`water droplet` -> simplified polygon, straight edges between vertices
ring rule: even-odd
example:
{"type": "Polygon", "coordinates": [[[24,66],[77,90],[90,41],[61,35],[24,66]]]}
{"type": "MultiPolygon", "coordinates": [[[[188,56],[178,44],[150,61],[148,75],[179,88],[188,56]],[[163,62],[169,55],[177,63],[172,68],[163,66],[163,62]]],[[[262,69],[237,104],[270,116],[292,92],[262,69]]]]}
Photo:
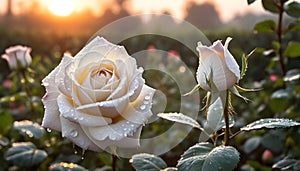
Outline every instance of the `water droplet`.
{"type": "Polygon", "coordinates": [[[53,131],[49,128],[47,128],[46,131],[50,133],[51,132],[53,131]]]}
{"type": "Polygon", "coordinates": [[[145,100],[150,100],[151,96],[150,95],[146,95],[145,98],[145,100]]]}
{"type": "Polygon", "coordinates": [[[151,102],[147,101],[142,102],[145,104],[149,104],[151,102]]]}
{"type": "Polygon", "coordinates": [[[132,124],[129,126],[134,127],[134,125],[132,124]]]}
{"type": "Polygon", "coordinates": [[[81,121],[85,118],[82,117],[77,118],[81,121]]]}
{"type": "Polygon", "coordinates": [[[85,158],[84,154],[85,156],[85,151],[86,150],[82,149],[82,154],[81,159],[83,160],[85,158]]]}
{"type": "Polygon", "coordinates": [[[78,132],[76,130],[72,130],[70,133],[71,136],[75,138],[76,137],[78,136],[78,132]]]}
{"type": "Polygon", "coordinates": [[[140,108],[141,110],[145,110],[146,109],[146,105],[141,105],[140,108]]]}
{"type": "Polygon", "coordinates": [[[124,131],[127,131],[127,128],[123,128],[124,131]]]}

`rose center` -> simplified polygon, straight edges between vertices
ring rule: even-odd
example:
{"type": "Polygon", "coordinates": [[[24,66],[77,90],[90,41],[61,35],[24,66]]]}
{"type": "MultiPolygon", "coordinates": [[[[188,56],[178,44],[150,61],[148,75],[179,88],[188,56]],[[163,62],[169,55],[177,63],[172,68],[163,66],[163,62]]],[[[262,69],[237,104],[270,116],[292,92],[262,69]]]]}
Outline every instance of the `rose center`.
{"type": "Polygon", "coordinates": [[[111,79],[113,75],[113,71],[108,68],[102,67],[97,69],[96,69],[92,71],[91,75],[92,79],[92,86],[95,88],[101,88],[111,79]]]}

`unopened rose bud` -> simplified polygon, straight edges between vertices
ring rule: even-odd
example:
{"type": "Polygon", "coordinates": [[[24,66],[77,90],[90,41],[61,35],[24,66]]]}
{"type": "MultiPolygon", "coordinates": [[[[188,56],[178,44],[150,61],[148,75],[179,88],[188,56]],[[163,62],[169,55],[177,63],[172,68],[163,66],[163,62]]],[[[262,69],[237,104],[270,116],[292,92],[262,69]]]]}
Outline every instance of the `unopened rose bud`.
{"type": "Polygon", "coordinates": [[[231,39],[232,38],[227,38],[227,39],[223,47],[222,43],[219,40],[215,42],[209,47],[202,45],[199,41],[197,49],[199,53],[200,58],[199,59],[199,66],[197,72],[197,80],[201,87],[202,88],[207,91],[222,91],[230,89],[233,85],[239,81],[240,77],[240,70],[238,65],[234,58],[231,54],[228,49],[228,45],[231,39]],[[212,86],[212,82],[213,84],[215,87],[212,86]]]}
{"type": "Polygon", "coordinates": [[[273,159],[274,159],[273,153],[269,150],[265,150],[262,156],[262,161],[267,164],[269,164],[273,163],[273,159]]]}
{"type": "Polygon", "coordinates": [[[6,60],[8,62],[10,69],[15,70],[23,69],[27,67],[31,64],[32,60],[31,55],[30,57],[31,48],[24,46],[16,45],[18,46],[13,46],[8,48],[5,50],[5,54],[2,55],[2,58],[6,60]]]}

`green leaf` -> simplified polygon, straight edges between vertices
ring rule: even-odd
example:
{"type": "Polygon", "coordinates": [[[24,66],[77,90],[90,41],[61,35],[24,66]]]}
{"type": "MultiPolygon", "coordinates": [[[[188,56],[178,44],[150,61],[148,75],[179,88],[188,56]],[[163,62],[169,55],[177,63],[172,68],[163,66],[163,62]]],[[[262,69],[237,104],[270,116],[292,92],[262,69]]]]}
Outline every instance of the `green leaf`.
{"type": "Polygon", "coordinates": [[[278,5],[275,1],[277,0],[262,0],[262,2],[264,9],[265,9],[273,13],[278,13],[279,11],[278,5]]]}
{"type": "Polygon", "coordinates": [[[86,171],[88,170],[83,167],[77,164],[72,163],[68,163],[62,162],[61,163],[57,163],[50,165],[48,170],[51,171],[86,171]]]}
{"type": "Polygon", "coordinates": [[[218,131],[220,125],[223,119],[223,109],[224,111],[223,104],[221,98],[222,97],[217,97],[216,100],[212,100],[214,99],[213,95],[215,94],[213,92],[212,94],[211,103],[208,108],[206,116],[207,120],[207,127],[214,131],[218,131]]]}
{"type": "Polygon", "coordinates": [[[291,70],[290,70],[287,72],[285,78],[284,76],[284,81],[289,82],[296,81],[294,80],[299,80],[300,78],[300,70],[298,69],[293,69],[291,70]]]}
{"type": "Polygon", "coordinates": [[[192,94],[197,91],[200,87],[200,84],[197,84],[191,91],[183,95],[183,96],[187,96],[192,94]]]}
{"type": "Polygon", "coordinates": [[[300,43],[292,42],[290,42],[284,52],[284,56],[287,56],[293,58],[300,57],[300,43]]]}
{"type": "Polygon", "coordinates": [[[192,126],[192,127],[197,128],[201,130],[203,130],[198,122],[192,118],[188,116],[181,113],[160,113],[156,115],[158,116],[165,119],[176,122],[192,126]]]}
{"type": "Polygon", "coordinates": [[[253,137],[249,139],[245,142],[245,143],[243,147],[244,148],[244,152],[247,154],[248,154],[255,150],[259,146],[261,142],[261,138],[259,137],[253,137]]]}
{"type": "Polygon", "coordinates": [[[10,128],[13,122],[14,121],[12,116],[8,113],[4,113],[0,114],[0,130],[1,134],[5,134],[10,128]]]}
{"type": "Polygon", "coordinates": [[[284,6],[284,9],[287,14],[292,17],[299,18],[300,16],[300,3],[296,1],[292,1],[294,2],[288,3],[288,4],[284,6]]]}
{"type": "Polygon", "coordinates": [[[159,171],[175,171],[179,170],[175,167],[170,167],[166,168],[162,170],[159,171]]]}
{"type": "Polygon", "coordinates": [[[24,121],[15,121],[13,125],[13,128],[17,130],[23,135],[24,135],[35,138],[35,139],[39,139],[44,136],[45,132],[44,128],[42,127],[37,123],[35,123],[31,121],[27,120],[22,120],[24,121]]]}
{"type": "Polygon", "coordinates": [[[159,171],[167,167],[167,165],[161,158],[154,155],[143,153],[139,154],[133,155],[130,161],[135,169],[139,171],[159,171]]]}
{"type": "Polygon", "coordinates": [[[199,143],[191,147],[186,151],[184,153],[179,161],[179,162],[177,166],[179,171],[187,171],[185,170],[192,171],[228,171],[233,170],[236,166],[239,160],[239,153],[234,147],[228,146],[219,146],[214,148],[213,144],[207,143],[199,143]]]}
{"type": "Polygon", "coordinates": [[[266,128],[270,129],[277,128],[286,128],[295,126],[299,126],[300,124],[300,123],[294,121],[289,119],[281,118],[267,118],[265,119],[261,119],[247,125],[241,128],[242,131],[248,131],[261,129],[266,128]]]}
{"type": "Polygon", "coordinates": [[[285,159],[279,161],[272,166],[272,169],[287,169],[294,170],[292,169],[294,165],[298,162],[300,162],[294,159],[289,159],[285,158],[285,159]]]}
{"type": "Polygon", "coordinates": [[[230,92],[237,96],[237,97],[241,98],[247,102],[247,101],[251,101],[249,99],[241,95],[235,86],[234,85],[231,89],[230,87],[230,92]]]}
{"type": "Polygon", "coordinates": [[[257,50],[255,49],[253,50],[248,54],[247,55],[243,54],[242,59],[242,67],[240,76],[240,80],[245,76],[248,66],[248,58],[257,50]]]}
{"type": "Polygon", "coordinates": [[[262,141],[261,142],[264,147],[276,153],[280,153],[284,149],[284,145],[286,140],[286,132],[282,130],[272,130],[270,131],[262,137],[262,141]]]}
{"type": "Polygon", "coordinates": [[[257,0],[247,0],[248,5],[249,5],[255,2],[257,0]]]}
{"type": "Polygon", "coordinates": [[[45,151],[37,149],[36,148],[34,144],[30,142],[21,142],[19,143],[14,143],[12,147],[8,149],[8,150],[5,155],[5,159],[10,162],[17,166],[22,167],[31,167],[39,164],[44,161],[44,160],[47,156],[47,154],[45,151]]]}
{"type": "Polygon", "coordinates": [[[276,28],[276,23],[272,20],[266,20],[261,22],[260,22],[255,25],[254,30],[255,31],[260,33],[265,32],[275,32],[276,28]]]}
{"type": "Polygon", "coordinates": [[[270,104],[270,108],[275,112],[284,112],[289,106],[289,100],[291,93],[289,90],[285,89],[281,89],[276,91],[271,95],[270,104]]]}

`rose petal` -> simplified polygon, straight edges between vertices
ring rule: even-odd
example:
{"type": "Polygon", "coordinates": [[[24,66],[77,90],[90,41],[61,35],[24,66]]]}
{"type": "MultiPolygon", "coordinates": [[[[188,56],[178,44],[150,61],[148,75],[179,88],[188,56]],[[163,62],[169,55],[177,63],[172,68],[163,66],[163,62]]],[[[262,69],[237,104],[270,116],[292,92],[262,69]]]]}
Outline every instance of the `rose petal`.
{"type": "Polygon", "coordinates": [[[104,126],[109,124],[112,123],[112,119],[104,117],[98,116],[89,115],[76,110],[69,102],[67,99],[65,99],[63,95],[60,95],[57,99],[57,101],[61,115],[62,116],[67,119],[73,122],[79,123],[80,125],[91,126],[104,126]]]}
{"type": "Polygon", "coordinates": [[[76,109],[82,112],[87,113],[92,115],[101,116],[112,118],[114,118],[118,116],[123,112],[125,108],[129,103],[129,95],[125,96],[122,97],[117,99],[99,102],[78,106],[76,109]]]}
{"type": "Polygon", "coordinates": [[[63,94],[67,96],[70,96],[71,94],[72,83],[69,76],[71,71],[70,71],[72,66],[71,63],[73,62],[74,58],[66,55],[62,58],[62,60],[58,67],[58,70],[55,76],[55,82],[50,83],[52,84],[55,83],[58,88],[59,91],[63,94]]]}
{"type": "Polygon", "coordinates": [[[96,144],[102,149],[104,149],[108,146],[115,146],[121,148],[136,148],[140,146],[140,135],[142,130],[142,126],[140,126],[132,136],[126,137],[118,141],[115,141],[107,139],[96,144]]]}
{"type": "Polygon", "coordinates": [[[224,54],[225,54],[225,58],[227,66],[232,73],[236,76],[236,84],[239,81],[240,77],[240,71],[239,66],[236,61],[227,48],[229,43],[231,39],[232,38],[228,37],[225,43],[224,54]]]}
{"type": "Polygon", "coordinates": [[[44,85],[46,89],[46,94],[43,98],[42,101],[45,107],[45,112],[44,117],[42,122],[42,126],[50,128],[54,130],[60,131],[61,130],[61,126],[59,120],[59,114],[57,102],[56,100],[59,94],[59,91],[57,87],[54,83],[56,78],[57,73],[59,72],[60,68],[65,66],[67,64],[73,59],[69,57],[64,57],[66,58],[63,58],[60,64],[42,80],[42,85],[44,85]]]}
{"type": "Polygon", "coordinates": [[[126,120],[137,124],[143,124],[147,122],[148,118],[150,118],[152,114],[151,109],[152,103],[152,99],[155,91],[156,90],[146,85],[143,85],[143,87],[140,94],[137,99],[133,102],[131,102],[129,106],[128,105],[126,109],[122,114],[121,112],[121,116],[126,120]]]}
{"type": "Polygon", "coordinates": [[[67,138],[74,143],[83,149],[87,150],[86,149],[98,152],[102,152],[102,149],[101,149],[90,140],[89,138],[83,131],[79,125],[66,119],[61,116],[60,119],[62,127],[62,136],[67,138]]]}
{"type": "Polygon", "coordinates": [[[112,140],[119,140],[134,132],[139,126],[145,124],[152,114],[151,110],[150,109],[151,107],[152,97],[155,90],[150,87],[149,87],[145,84],[138,99],[134,102],[129,105],[133,105],[132,106],[128,106],[126,110],[121,114],[123,120],[117,121],[116,123],[105,126],[101,126],[95,127],[84,128],[85,132],[89,132],[90,136],[97,140],[104,140],[108,138],[112,140]]]}

